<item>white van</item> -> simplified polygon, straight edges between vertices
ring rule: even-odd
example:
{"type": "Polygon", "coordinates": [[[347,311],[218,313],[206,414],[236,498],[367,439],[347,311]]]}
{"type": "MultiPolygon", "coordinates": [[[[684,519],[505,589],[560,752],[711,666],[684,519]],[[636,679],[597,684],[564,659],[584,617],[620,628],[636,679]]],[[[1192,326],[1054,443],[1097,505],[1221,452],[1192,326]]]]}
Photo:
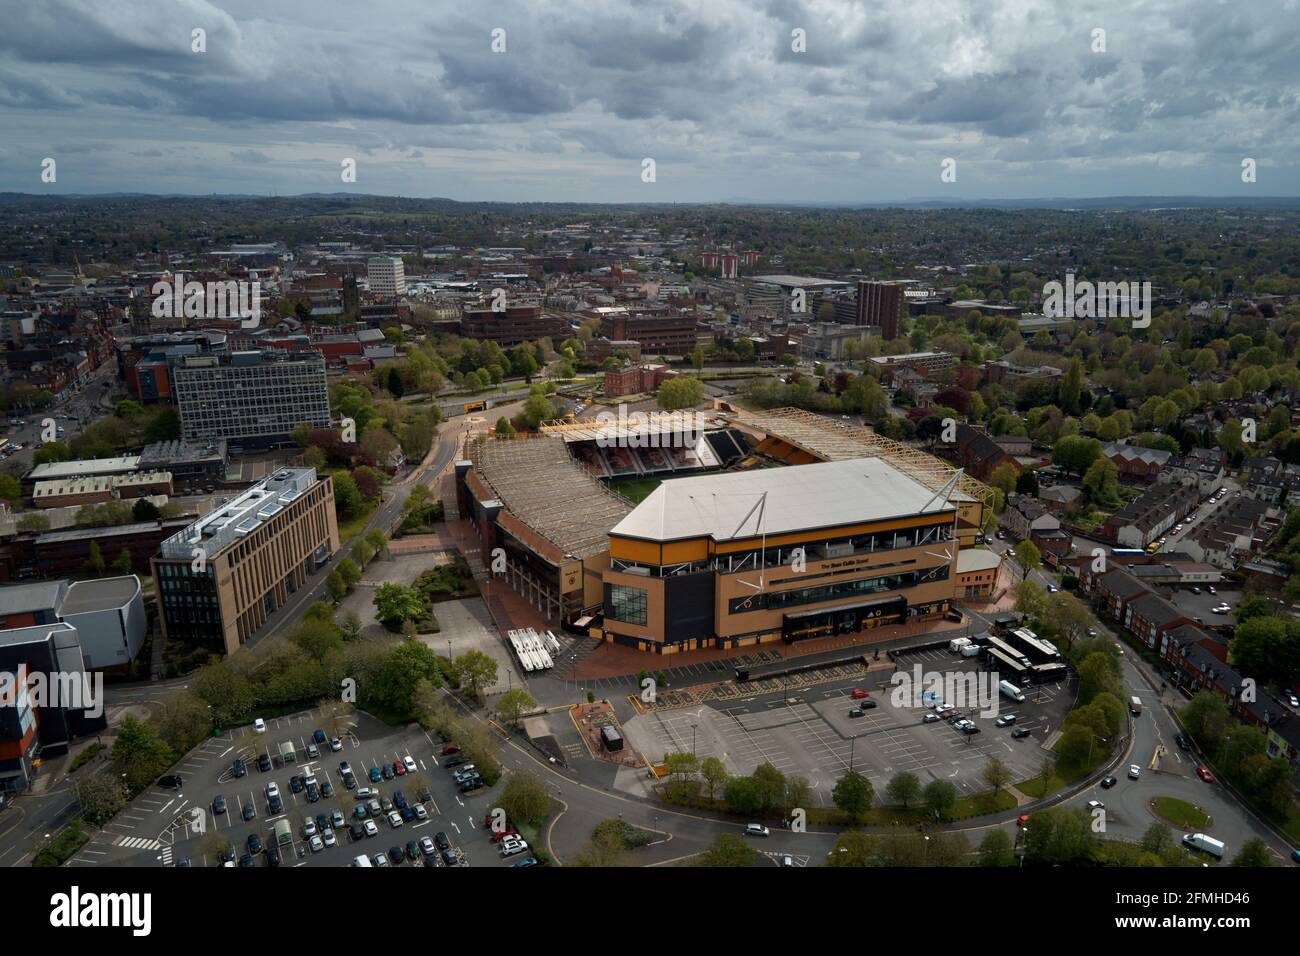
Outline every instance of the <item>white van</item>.
{"type": "Polygon", "coordinates": [[[960,653],[963,658],[970,658],[978,656],[982,650],[980,646],[972,643],[967,645],[962,648],[960,653]]]}
{"type": "Polygon", "coordinates": [[[1018,703],[1025,703],[1025,697],[1018,687],[1008,681],[1004,680],[999,683],[999,690],[1002,695],[1018,703]]]}
{"type": "Polygon", "coordinates": [[[1201,833],[1184,834],[1182,841],[1185,846],[1207,853],[1222,860],[1226,850],[1225,843],[1201,833]]]}
{"type": "Polygon", "coordinates": [[[949,645],[950,652],[955,653],[962,652],[964,648],[972,643],[970,639],[966,637],[960,637],[950,640],[949,645]]]}
{"type": "Polygon", "coordinates": [[[370,860],[366,855],[362,854],[355,857],[352,863],[352,866],[357,867],[368,867],[373,868],[373,865],[370,860]]]}
{"type": "Polygon", "coordinates": [[[1129,707],[1130,713],[1134,716],[1139,716],[1142,712],[1142,701],[1136,696],[1131,696],[1129,703],[1129,707]]]}

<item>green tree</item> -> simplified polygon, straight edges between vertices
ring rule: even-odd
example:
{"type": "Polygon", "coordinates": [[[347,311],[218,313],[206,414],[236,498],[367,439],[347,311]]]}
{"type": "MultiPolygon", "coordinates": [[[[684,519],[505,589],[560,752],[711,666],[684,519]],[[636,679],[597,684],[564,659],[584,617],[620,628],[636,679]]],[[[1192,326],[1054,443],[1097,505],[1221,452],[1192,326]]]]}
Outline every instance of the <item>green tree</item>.
{"type": "Polygon", "coordinates": [[[478,697],[483,689],[494,684],[497,678],[498,668],[496,660],[480,651],[470,650],[455,658],[453,666],[461,687],[467,689],[473,697],[478,697]]]}
{"type": "Polygon", "coordinates": [[[700,764],[700,773],[704,783],[707,787],[710,801],[715,800],[718,790],[725,787],[729,777],[723,762],[716,757],[711,756],[705,758],[700,764]]]}
{"type": "Polygon", "coordinates": [[[706,867],[751,867],[758,861],[758,851],[737,834],[723,833],[716,836],[711,846],[699,858],[699,865],[706,867]]]}
{"type": "Polygon", "coordinates": [[[403,622],[408,620],[415,621],[425,617],[427,609],[423,600],[415,589],[396,583],[385,583],[376,588],[373,599],[377,618],[385,627],[392,631],[400,630],[403,622]]]}
{"type": "Polygon", "coordinates": [[[1054,446],[1052,459],[1053,463],[1067,472],[1083,475],[1092,463],[1101,453],[1101,444],[1098,440],[1076,435],[1061,437],[1054,446]]]}
{"type": "Polygon", "coordinates": [[[885,795],[893,803],[907,809],[920,795],[922,788],[919,778],[911,772],[903,771],[894,775],[886,786],[885,795]]]}
{"type": "Polygon", "coordinates": [[[412,713],[412,695],[417,683],[426,681],[436,687],[441,684],[442,673],[435,654],[428,646],[417,640],[406,640],[397,645],[389,654],[381,669],[371,695],[376,702],[392,713],[405,715],[412,713]]]}
{"type": "Polygon", "coordinates": [[[127,548],[123,548],[113,563],[112,568],[118,575],[125,576],[131,574],[134,566],[132,557],[130,552],[127,548]]]}
{"type": "Polygon", "coordinates": [[[88,549],[88,558],[83,567],[84,570],[97,576],[102,576],[106,568],[106,565],[99,545],[97,541],[91,539],[88,549]]]}
{"type": "Polygon", "coordinates": [[[138,498],[132,508],[132,515],[135,520],[139,522],[146,522],[158,520],[161,514],[160,509],[145,497],[138,498]]]}
{"type": "Polygon", "coordinates": [[[121,723],[113,746],[111,758],[119,779],[124,779],[131,793],[138,793],[154,783],[174,762],[174,754],[149,725],[133,716],[126,716],[121,723]]]}
{"type": "Polygon", "coordinates": [[[679,410],[693,407],[702,401],[704,392],[703,384],[699,379],[689,376],[679,376],[664,381],[659,387],[656,398],[658,405],[665,410],[679,410]]]}
{"type": "Polygon", "coordinates": [[[1029,574],[1041,565],[1041,553],[1035,544],[1027,539],[1020,542],[1015,549],[1013,556],[1016,563],[1021,569],[1022,578],[1027,578],[1029,574]]]}
{"type": "Polygon", "coordinates": [[[550,813],[550,797],[543,779],[537,774],[527,770],[510,774],[501,794],[500,805],[510,820],[534,826],[540,825],[550,813]]]}
{"type": "Polygon", "coordinates": [[[835,806],[857,818],[861,818],[872,806],[875,796],[873,786],[865,776],[854,771],[850,771],[839,778],[832,791],[832,798],[835,806]]]}
{"type": "Polygon", "coordinates": [[[1010,836],[1005,831],[994,829],[989,832],[980,843],[977,852],[980,866],[989,867],[1008,867],[1014,864],[1014,847],[1010,836]]]}
{"type": "Polygon", "coordinates": [[[7,474],[0,474],[0,498],[10,502],[17,502],[22,498],[21,487],[18,481],[13,475],[7,474]]]}
{"type": "Polygon", "coordinates": [[[512,689],[501,695],[496,704],[496,710],[501,719],[513,727],[517,725],[523,714],[537,708],[537,702],[527,691],[520,689],[512,689]]]}
{"type": "Polygon", "coordinates": [[[922,790],[922,798],[926,807],[941,820],[948,815],[956,802],[956,788],[946,780],[933,780],[922,790]]]}

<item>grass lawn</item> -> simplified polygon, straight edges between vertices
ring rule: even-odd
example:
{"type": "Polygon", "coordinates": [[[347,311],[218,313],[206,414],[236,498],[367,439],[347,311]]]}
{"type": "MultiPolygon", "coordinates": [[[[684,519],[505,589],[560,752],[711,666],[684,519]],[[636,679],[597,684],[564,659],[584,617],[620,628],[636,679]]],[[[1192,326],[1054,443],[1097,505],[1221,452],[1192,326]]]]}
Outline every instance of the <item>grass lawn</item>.
{"type": "Polygon", "coordinates": [[[661,479],[655,478],[637,478],[610,484],[612,490],[626,498],[634,504],[639,503],[651,494],[656,487],[661,483],[661,479]]]}
{"type": "Polygon", "coordinates": [[[372,505],[356,516],[344,522],[340,521],[338,525],[341,546],[347,544],[365,530],[366,522],[376,507],[372,505]]]}
{"type": "Polygon", "coordinates": [[[1177,798],[1161,796],[1152,800],[1151,809],[1161,819],[1181,829],[1198,831],[1207,829],[1212,823],[1212,818],[1202,810],[1186,801],[1177,798]]]}

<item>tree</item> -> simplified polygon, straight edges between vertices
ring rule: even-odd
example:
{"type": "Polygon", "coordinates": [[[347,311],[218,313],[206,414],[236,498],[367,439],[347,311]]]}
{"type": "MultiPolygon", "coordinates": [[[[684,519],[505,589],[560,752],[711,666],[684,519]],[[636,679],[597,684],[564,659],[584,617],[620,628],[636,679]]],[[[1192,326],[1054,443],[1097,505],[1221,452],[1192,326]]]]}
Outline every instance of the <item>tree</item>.
{"type": "Polygon", "coordinates": [[[344,614],[340,628],[346,640],[354,640],[359,637],[362,627],[360,619],[355,611],[349,610],[344,614]]]}
{"type": "Polygon", "coordinates": [[[35,451],[32,458],[33,466],[51,462],[67,461],[72,457],[70,449],[63,441],[48,441],[35,451]]]}
{"type": "Polygon", "coordinates": [[[106,565],[97,541],[91,539],[88,549],[88,558],[82,569],[97,576],[102,576],[106,568],[106,565]]]}
{"type": "Polygon", "coordinates": [[[426,681],[436,687],[441,684],[441,669],[434,653],[428,646],[417,640],[407,640],[400,643],[390,652],[381,669],[370,696],[383,707],[394,713],[404,715],[412,712],[412,698],[415,687],[421,681],[426,681]]]}
{"type": "Polygon", "coordinates": [[[508,691],[499,698],[496,705],[497,714],[506,722],[512,726],[517,726],[520,719],[523,714],[537,707],[537,702],[527,691],[520,689],[514,689],[508,691]]]}
{"type": "Polygon", "coordinates": [[[1014,863],[1014,847],[1010,836],[1004,831],[995,829],[990,831],[981,842],[978,848],[979,865],[986,867],[1008,867],[1014,863]]]}
{"type": "Polygon", "coordinates": [[[717,836],[710,848],[702,853],[699,859],[699,865],[706,867],[746,867],[755,865],[758,858],[758,851],[737,834],[724,833],[717,836]]]}
{"type": "Polygon", "coordinates": [[[112,568],[118,575],[125,576],[131,574],[134,566],[132,557],[130,552],[127,548],[123,548],[113,563],[112,568]]]}
{"type": "Polygon", "coordinates": [[[538,774],[527,771],[511,773],[501,793],[500,805],[510,820],[535,826],[540,825],[550,813],[550,797],[544,781],[538,774]]]}
{"type": "Polygon", "coordinates": [[[473,697],[479,697],[483,688],[493,685],[497,680],[498,666],[496,660],[480,651],[470,650],[455,658],[453,665],[461,686],[467,689],[473,697]]]}
{"type": "Polygon", "coordinates": [[[1119,484],[1117,466],[1107,457],[1098,457],[1088,468],[1082,479],[1082,484],[1089,491],[1089,500],[1103,507],[1114,507],[1119,504],[1119,484]]]}
{"type": "Polygon", "coordinates": [[[48,516],[40,512],[28,512],[19,516],[16,523],[16,529],[21,532],[38,532],[42,533],[48,531],[50,527],[50,521],[48,516]]]}
{"type": "Polygon", "coordinates": [[[761,802],[756,784],[753,778],[748,776],[737,776],[727,780],[724,790],[724,800],[728,808],[735,813],[745,815],[750,815],[761,809],[761,802]]]}
{"type": "Polygon", "coordinates": [[[886,787],[885,794],[891,802],[906,808],[920,796],[922,787],[919,778],[911,772],[904,771],[895,774],[886,787]]]}
{"type": "Polygon", "coordinates": [[[146,498],[142,497],[137,499],[132,508],[132,516],[136,521],[140,522],[157,521],[161,513],[158,507],[146,498]]]}
{"type": "Polygon", "coordinates": [[[7,474],[0,474],[0,498],[11,502],[18,502],[21,498],[21,487],[18,481],[13,475],[7,474]]]}
{"type": "Polygon", "coordinates": [[[981,772],[982,779],[992,790],[995,796],[1011,781],[1011,769],[996,755],[990,755],[987,760],[981,772]]]}
{"type": "Polygon", "coordinates": [[[862,817],[870,808],[874,801],[874,788],[868,779],[855,771],[850,771],[841,777],[833,787],[832,798],[835,806],[857,818],[862,817]]]}
{"type": "Polygon", "coordinates": [[[401,398],[405,392],[405,388],[403,383],[401,375],[396,365],[389,366],[386,384],[387,390],[396,398],[401,398]]]}
{"type": "Polygon", "coordinates": [[[1030,573],[1041,565],[1041,553],[1035,544],[1027,539],[1018,543],[1013,555],[1016,564],[1020,567],[1023,579],[1027,578],[1030,573]]]}
{"type": "Polygon", "coordinates": [[[360,511],[362,500],[357,484],[350,474],[340,472],[332,476],[336,513],[339,518],[345,520],[355,516],[360,511]]]}
{"type": "Polygon", "coordinates": [[[400,630],[403,622],[407,620],[416,621],[427,615],[427,608],[419,593],[413,588],[395,583],[384,583],[375,589],[373,600],[378,620],[391,631],[400,630]]]}
{"type": "Polygon", "coordinates": [[[1003,493],[1009,495],[1016,490],[1017,480],[1017,472],[1015,466],[1008,461],[996,467],[989,477],[989,484],[1003,491],[1003,493]]]}
{"type": "Polygon", "coordinates": [[[689,376],[679,376],[664,381],[659,387],[656,398],[660,407],[666,410],[677,410],[694,407],[703,399],[704,390],[702,382],[697,378],[689,376]]]}
{"type": "Polygon", "coordinates": [[[708,790],[710,802],[715,800],[718,789],[725,786],[729,777],[724,764],[716,757],[711,756],[705,758],[700,764],[700,774],[708,790]]]}
{"type": "Polygon", "coordinates": [[[122,780],[118,774],[101,772],[84,777],[76,786],[76,794],[82,818],[88,822],[101,827],[126,806],[129,796],[122,780]]]}
{"type": "Polygon", "coordinates": [[[1058,400],[1063,411],[1067,414],[1074,415],[1080,411],[1080,400],[1084,378],[1081,360],[1076,354],[1066,368],[1062,377],[1058,394],[1058,400]]]}
{"type": "Polygon", "coordinates": [[[182,436],[180,416],[175,408],[163,407],[155,415],[145,430],[143,436],[143,443],[148,444],[158,442],[180,440],[182,436]]]}
{"type": "Polygon", "coordinates": [[[956,788],[946,780],[933,780],[922,790],[922,797],[925,804],[931,812],[941,818],[947,815],[955,804],[956,800],[956,788]]]}
{"type": "Polygon", "coordinates": [[[134,716],[128,716],[123,719],[113,746],[111,758],[120,780],[123,774],[126,783],[131,792],[138,793],[155,782],[171,765],[174,759],[173,753],[150,726],[134,716]]]}
{"type": "Polygon", "coordinates": [[[1066,471],[1083,475],[1091,464],[1101,453],[1101,443],[1096,439],[1075,435],[1061,437],[1056,443],[1053,452],[1052,462],[1066,471]]]}
{"type": "Polygon", "coordinates": [[[326,580],[328,592],[335,603],[339,602],[347,595],[349,588],[336,567],[328,575],[326,580]]]}

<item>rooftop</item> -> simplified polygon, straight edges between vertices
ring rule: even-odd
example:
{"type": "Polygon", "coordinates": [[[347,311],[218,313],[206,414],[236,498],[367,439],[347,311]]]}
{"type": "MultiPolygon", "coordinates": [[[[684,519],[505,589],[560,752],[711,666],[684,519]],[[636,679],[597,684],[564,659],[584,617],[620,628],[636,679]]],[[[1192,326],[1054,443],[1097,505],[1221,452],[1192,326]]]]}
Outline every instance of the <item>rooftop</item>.
{"type": "Polygon", "coordinates": [[[210,513],[163,541],[160,550],[161,557],[191,559],[193,548],[201,544],[210,559],[230,545],[258,528],[264,521],[280,511],[314,485],[318,479],[314,468],[284,468],[254,485],[210,513]]]}
{"type": "Polygon", "coordinates": [[[56,607],[67,584],[65,580],[55,580],[13,585],[0,588],[0,615],[10,615],[42,610],[51,610],[56,607]]]}
{"type": "Polygon", "coordinates": [[[140,459],[138,455],[120,457],[49,462],[34,467],[27,475],[27,480],[38,481],[121,473],[137,470],[140,459]]]}
{"type": "Polygon", "coordinates": [[[119,608],[129,603],[141,592],[140,580],[134,575],[73,582],[68,588],[58,609],[58,616],[119,608]]]}
{"type": "Polygon", "coordinates": [[[872,522],[924,513],[952,513],[955,509],[948,501],[879,458],[861,458],[736,473],[722,473],[665,480],[624,519],[612,528],[611,534],[658,541],[705,537],[723,541],[872,522]]]}

